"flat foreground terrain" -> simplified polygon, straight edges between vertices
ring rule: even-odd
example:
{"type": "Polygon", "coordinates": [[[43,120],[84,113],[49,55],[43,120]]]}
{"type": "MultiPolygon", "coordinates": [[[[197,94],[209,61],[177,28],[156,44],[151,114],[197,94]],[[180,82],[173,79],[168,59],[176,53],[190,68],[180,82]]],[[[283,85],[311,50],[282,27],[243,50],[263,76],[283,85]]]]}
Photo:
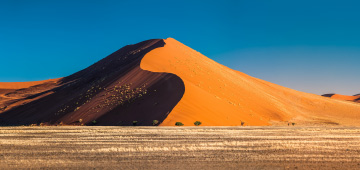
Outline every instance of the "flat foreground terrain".
{"type": "Polygon", "coordinates": [[[212,127],[76,127],[64,126],[62,127],[0,127],[0,169],[19,168],[47,168],[61,169],[65,168],[80,169],[112,169],[116,168],[129,169],[321,169],[360,169],[360,128],[342,127],[212,127]]]}

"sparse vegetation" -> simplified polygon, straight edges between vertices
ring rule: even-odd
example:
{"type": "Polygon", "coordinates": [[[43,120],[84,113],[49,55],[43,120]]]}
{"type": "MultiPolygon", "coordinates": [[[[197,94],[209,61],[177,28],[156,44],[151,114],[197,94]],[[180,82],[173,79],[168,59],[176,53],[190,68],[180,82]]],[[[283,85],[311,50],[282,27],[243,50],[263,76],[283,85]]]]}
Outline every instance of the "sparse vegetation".
{"type": "Polygon", "coordinates": [[[155,126],[159,124],[159,121],[157,120],[153,120],[152,124],[155,126]]]}
{"type": "Polygon", "coordinates": [[[292,123],[292,127],[293,126],[297,123],[292,123]]]}
{"type": "Polygon", "coordinates": [[[134,121],[132,122],[133,126],[136,126],[138,122],[139,121],[134,121]]]}
{"type": "Polygon", "coordinates": [[[195,127],[196,126],[199,126],[203,123],[199,121],[195,121],[197,122],[194,122],[195,127]]]}
{"type": "Polygon", "coordinates": [[[79,119],[79,123],[82,123],[83,119],[79,119]]]}
{"type": "Polygon", "coordinates": [[[92,127],[86,126],[74,128],[70,127],[63,128],[55,127],[0,127],[0,150],[0,169],[44,169],[55,166],[61,169],[105,169],[129,169],[129,165],[135,169],[145,169],[155,164],[149,164],[149,160],[156,160],[156,167],[170,167],[167,169],[205,169],[211,166],[220,167],[224,169],[233,169],[240,164],[245,169],[257,169],[285,167],[281,169],[358,169],[360,160],[358,152],[360,148],[359,138],[360,128],[356,127],[305,127],[301,129],[295,129],[279,127],[253,127],[245,128],[223,127],[202,128],[184,127],[177,128],[167,127],[160,128],[142,127],[123,128],[119,127],[92,127]],[[253,159],[239,159],[239,149],[242,157],[253,159]],[[114,155],[128,155],[133,155],[126,157],[114,155]],[[208,161],[203,161],[205,156],[208,161]],[[179,162],[179,154],[182,158],[179,162]]]}
{"type": "Polygon", "coordinates": [[[91,122],[93,126],[94,125],[98,123],[96,122],[98,121],[94,120],[91,122]]]}
{"type": "Polygon", "coordinates": [[[181,122],[176,122],[175,125],[178,126],[182,126],[185,125],[181,122]]]}
{"type": "Polygon", "coordinates": [[[241,126],[244,126],[245,122],[241,121],[241,126]]]}

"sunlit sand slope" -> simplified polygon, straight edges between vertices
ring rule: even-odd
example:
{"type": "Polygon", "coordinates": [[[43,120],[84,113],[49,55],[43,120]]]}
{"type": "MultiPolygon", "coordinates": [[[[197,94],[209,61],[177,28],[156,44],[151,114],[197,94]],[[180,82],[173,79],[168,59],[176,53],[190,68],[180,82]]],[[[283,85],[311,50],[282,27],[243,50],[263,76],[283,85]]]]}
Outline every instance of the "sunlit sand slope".
{"type": "Polygon", "coordinates": [[[172,126],[177,122],[181,122],[187,125],[192,125],[196,121],[201,121],[203,125],[212,126],[231,126],[240,125],[242,121],[247,125],[286,125],[293,122],[299,125],[305,125],[328,124],[335,125],[339,124],[344,125],[360,125],[360,105],[356,103],[334,100],[317,95],[297,91],[249,76],[245,74],[228,68],[210,59],[198,52],[171,38],[167,38],[164,47],[155,49],[146,54],[142,60],[140,66],[143,69],[155,72],[165,72],[175,74],[181,78],[185,85],[185,94],[161,125],[166,126],[172,126]]]}

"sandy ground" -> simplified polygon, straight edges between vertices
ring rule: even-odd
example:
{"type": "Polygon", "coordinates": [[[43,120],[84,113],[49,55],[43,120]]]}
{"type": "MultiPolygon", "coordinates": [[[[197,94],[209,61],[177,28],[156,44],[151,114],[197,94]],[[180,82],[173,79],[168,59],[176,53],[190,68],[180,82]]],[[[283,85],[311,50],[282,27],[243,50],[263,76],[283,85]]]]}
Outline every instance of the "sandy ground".
{"type": "Polygon", "coordinates": [[[329,127],[325,128],[317,127],[73,127],[65,126],[63,127],[0,127],[0,169],[19,168],[90,169],[94,168],[99,169],[208,169],[360,169],[360,128],[345,127],[329,127]]]}

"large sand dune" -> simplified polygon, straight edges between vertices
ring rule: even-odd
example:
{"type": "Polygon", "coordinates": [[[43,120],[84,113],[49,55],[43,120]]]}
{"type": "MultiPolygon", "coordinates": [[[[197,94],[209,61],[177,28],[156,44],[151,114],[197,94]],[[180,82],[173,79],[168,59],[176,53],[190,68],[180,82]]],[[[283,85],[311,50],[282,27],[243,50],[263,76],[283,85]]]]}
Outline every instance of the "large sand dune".
{"type": "Polygon", "coordinates": [[[171,38],[165,40],[159,39],[146,41],[133,45],[126,46],[91,66],[70,76],[53,81],[37,83],[11,87],[9,84],[0,83],[0,125],[17,125],[38,123],[55,124],[69,124],[78,125],[82,124],[109,125],[131,125],[135,120],[137,125],[152,125],[152,120],[159,120],[161,126],[173,126],[177,122],[181,122],[188,126],[193,126],[193,122],[200,121],[207,126],[238,126],[243,122],[247,125],[287,125],[294,122],[298,125],[321,125],[325,124],[338,125],[360,125],[360,104],[341,100],[335,100],[317,95],[297,91],[252,77],[219,64],[196,51],[171,38]]]}

